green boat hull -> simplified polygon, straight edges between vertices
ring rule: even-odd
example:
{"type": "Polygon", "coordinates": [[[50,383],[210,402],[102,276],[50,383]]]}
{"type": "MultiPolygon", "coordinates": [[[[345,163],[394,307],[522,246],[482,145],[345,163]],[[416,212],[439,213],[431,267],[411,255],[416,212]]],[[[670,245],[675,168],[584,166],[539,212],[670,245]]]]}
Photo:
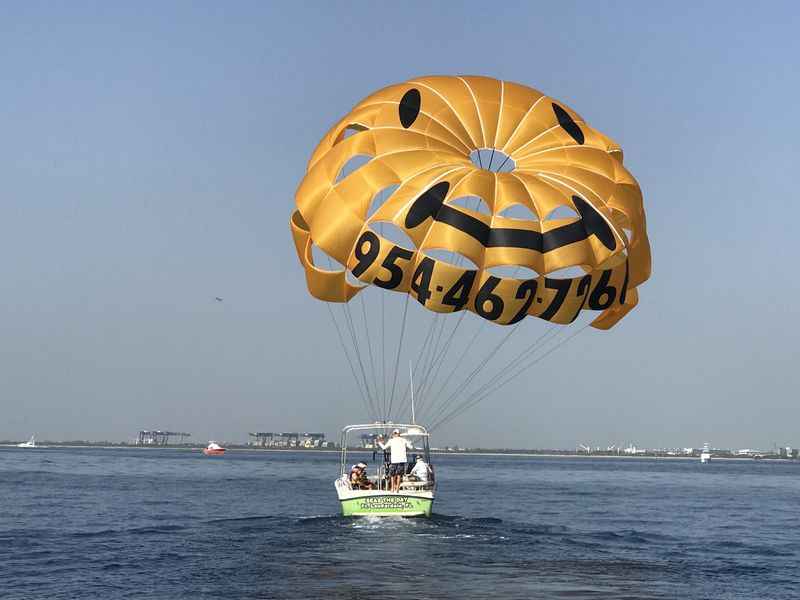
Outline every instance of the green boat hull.
{"type": "Polygon", "coordinates": [[[374,495],[357,497],[340,500],[343,516],[398,516],[421,517],[430,517],[432,509],[433,499],[431,498],[413,496],[401,494],[386,494],[384,495],[374,495]]]}

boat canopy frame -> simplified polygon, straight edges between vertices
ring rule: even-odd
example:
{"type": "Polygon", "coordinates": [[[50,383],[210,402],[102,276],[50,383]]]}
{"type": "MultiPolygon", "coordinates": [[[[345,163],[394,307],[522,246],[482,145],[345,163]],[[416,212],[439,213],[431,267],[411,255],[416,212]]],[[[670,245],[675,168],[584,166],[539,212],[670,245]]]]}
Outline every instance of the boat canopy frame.
{"type": "MultiPolygon", "coordinates": [[[[382,433],[385,437],[389,437],[394,429],[400,430],[401,437],[410,438],[420,438],[422,447],[421,450],[426,463],[430,465],[431,463],[429,440],[430,435],[427,429],[423,426],[418,424],[396,423],[388,421],[381,421],[372,423],[348,425],[342,429],[340,444],[341,449],[340,466],[340,476],[346,476],[349,472],[347,466],[348,440],[349,434],[354,432],[373,431],[382,433]]],[[[378,447],[374,447],[372,451],[381,450],[378,447]]],[[[368,450],[364,448],[360,450],[368,450]]]]}

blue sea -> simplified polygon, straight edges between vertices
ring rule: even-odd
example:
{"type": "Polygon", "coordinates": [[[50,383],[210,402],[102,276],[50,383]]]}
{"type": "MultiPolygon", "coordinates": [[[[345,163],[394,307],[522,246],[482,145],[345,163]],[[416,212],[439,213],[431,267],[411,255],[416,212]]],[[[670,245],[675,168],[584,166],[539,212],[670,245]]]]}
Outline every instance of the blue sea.
{"type": "Polygon", "coordinates": [[[21,449],[0,448],[0,598],[23,599],[291,599],[444,598],[763,599],[800,598],[800,462],[716,460],[705,466],[694,460],[517,457],[511,456],[441,456],[436,459],[439,492],[432,519],[347,519],[339,517],[333,484],[339,464],[336,453],[231,451],[221,458],[206,458],[198,451],[167,449],[21,449]]]}

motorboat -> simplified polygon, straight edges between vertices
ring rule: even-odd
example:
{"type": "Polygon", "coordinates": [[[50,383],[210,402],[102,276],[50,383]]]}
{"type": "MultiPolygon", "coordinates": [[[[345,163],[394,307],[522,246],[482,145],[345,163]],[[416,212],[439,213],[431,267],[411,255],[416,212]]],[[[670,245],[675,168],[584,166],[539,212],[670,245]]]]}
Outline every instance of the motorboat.
{"type": "Polygon", "coordinates": [[[203,449],[203,453],[207,456],[219,456],[224,455],[226,449],[220,445],[215,441],[210,441],[207,447],[203,449]]]}
{"type": "Polygon", "coordinates": [[[343,516],[383,516],[430,517],[435,494],[436,483],[430,455],[429,434],[425,427],[415,424],[399,424],[388,422],[377,422],[370,424],[347,425],[341,432],[341,447],[340,474],[334,483],[343,516]],[[407,451],[408,458],[398,491],[391,491],[389,471],[389,452],[382,450],[375,438],[382,434],[387,440],[395,429],[399,430],[400,436],[408,441],[413,448],[407,451]],[[351,483],[352,468],[348,466],[348,459],[352,459],[355,454],[365,466],[361,485],[351,483]],[[410,474],[418,462],[417,457],[426,463],[427,467],[415,472],[422,473],[422,477],[410,474]],[[363,446],[349,449],[349,440],[356,433],[363,446]]]}
{"type": "Polygon", "coordinates": [[[17,444],[17,447],[22,448],[36,448],[37,446],[35,440],[35,435],[32,435],[28,441],[17,444]]]}
{"type": "Polygon", "coordinates": [[[701,449],[700,458],[701,463],[708,463],[711,459],[711,452],[708,441],[706,442],[701,449]]]}

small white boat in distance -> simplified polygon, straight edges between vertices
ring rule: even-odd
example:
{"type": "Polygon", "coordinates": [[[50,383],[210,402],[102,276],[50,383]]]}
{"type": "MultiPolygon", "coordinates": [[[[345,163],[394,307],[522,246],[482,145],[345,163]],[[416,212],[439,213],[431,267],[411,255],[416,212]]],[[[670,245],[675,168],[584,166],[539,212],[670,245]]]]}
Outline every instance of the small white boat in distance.
{"type": "Polygon", "coordinates": [[[701,448],[700,459],[701,463],[708,463],[711,459],[711,451],[708,442],[705,442],[702,449],[701,448]]]}
{"type": "Polygon", "coordinates": [[[17,447],[22,448],[35,448],[37,447],[35,441],[35,435],[32,435],[28,441],[17,444],[17,447]]]}
{"type": "Polygon", "coordinates": [[[219,456],[224,455],[226,449],[214,441],[210,441],[207,447],[203,449],[203,453],[207,456],[219,456]]]}

